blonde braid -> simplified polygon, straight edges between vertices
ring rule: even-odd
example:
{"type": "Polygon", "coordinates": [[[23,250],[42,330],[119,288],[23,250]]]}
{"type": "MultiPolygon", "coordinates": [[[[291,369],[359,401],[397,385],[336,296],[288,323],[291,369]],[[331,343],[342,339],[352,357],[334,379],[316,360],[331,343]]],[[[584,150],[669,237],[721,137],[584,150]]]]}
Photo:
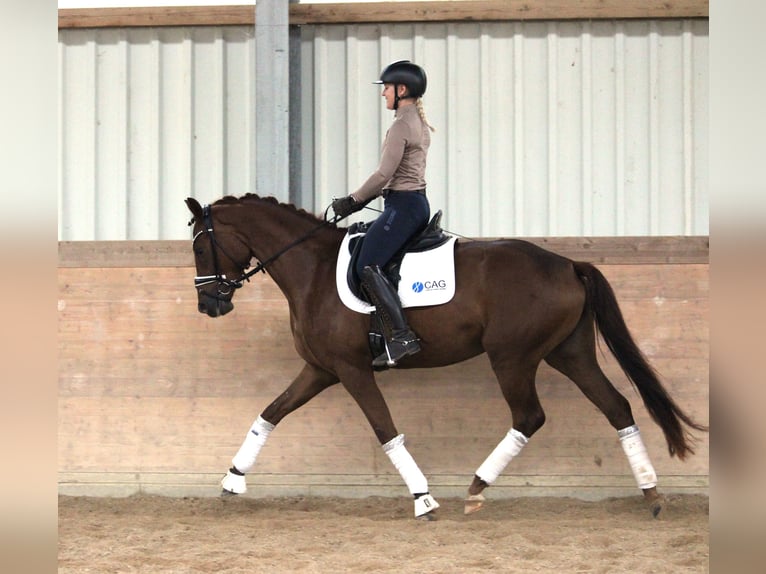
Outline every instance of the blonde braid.
{"type": "Polygon", "coordinates": [[[420,117],[424,124],[429,128],[431,132],[435,132],[435,128],[429,124],[428,120],[427,120],[423,105],[422,98],[417,98],[416,103],[417,110],[420,117]]]}

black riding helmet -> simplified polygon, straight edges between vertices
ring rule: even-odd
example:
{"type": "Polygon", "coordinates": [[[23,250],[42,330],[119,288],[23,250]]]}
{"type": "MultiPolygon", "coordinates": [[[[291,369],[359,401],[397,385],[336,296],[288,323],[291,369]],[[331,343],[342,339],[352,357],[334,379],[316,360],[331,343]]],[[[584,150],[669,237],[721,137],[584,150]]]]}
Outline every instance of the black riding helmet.
{"type": "Polygon", "coordinates": [[[388,65],[382,72],[378,81],[372,83],[381,84],[389,83],[395,85],[395,96],[394,109],[397,109],[400,98],[398,94],[398,90],[397,85],[401,84],[407,86],[407,93],[406,98],[419,98],[425,93],[427,85],[427,79],[425,71],[419,66],[408,60],[399,60],[388,65]]]}

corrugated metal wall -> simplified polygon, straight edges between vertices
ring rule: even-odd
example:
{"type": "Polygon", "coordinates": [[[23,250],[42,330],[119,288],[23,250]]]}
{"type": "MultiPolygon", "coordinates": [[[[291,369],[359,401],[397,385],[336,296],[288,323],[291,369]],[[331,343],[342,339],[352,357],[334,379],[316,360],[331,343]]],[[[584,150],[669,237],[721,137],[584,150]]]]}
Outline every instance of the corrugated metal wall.
{"type": "Polygon", "coordinates": [[[252,29],[238,27],[154,28],[60,31],[60,155],[59,239],[68,240],[175,239],[188,237],[182,200],[190,195],[211,199],[226,190],[254,191],[254,49],[252,29]]]}
{"type": "MultiPolygon", "coordinates": [[[[450,23],[303,26],[303,196],[315,198],[306,208],[319,212],[335,197],[353,190],[376,167],[380,145],[392,117],[382,103],[379,86],[371,84],[386,63],[409,57],[427,68],[430,83],[424,101],[430,122],[435,126],[427,176],[432,209],[444,209],[446,228],[467,236],[555,236],[708,235],[708,24],[706,20],[450,23]]],[[[189,194],[209,202],[226,193],[238,195],[255,191],[254,36],[250,26],[60,31],[61,152],[59,240],[188,239],[187,214],[182,202],[189,194]]]]}

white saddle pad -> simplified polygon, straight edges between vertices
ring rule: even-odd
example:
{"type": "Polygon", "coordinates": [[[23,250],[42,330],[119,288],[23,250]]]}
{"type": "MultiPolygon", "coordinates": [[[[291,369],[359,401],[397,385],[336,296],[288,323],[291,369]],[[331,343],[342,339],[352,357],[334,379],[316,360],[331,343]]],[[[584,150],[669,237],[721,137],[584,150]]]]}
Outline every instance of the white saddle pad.
{"type": "MultiPolygon", "coordinates": [[[[457,237],[450,237],[446,243],[434,249],[423,252],[406,254],[400,268],[400,279],[398,293],[403,307],[418,307],[438,305],[449,302],[453,297],[455,292],[454,249],[457,237]]],[[[375,307],[360,299],[354,295],[348,285],[347,274],[351,257],[349,246],[351,239],[364,234],[347,234],[340,247],[337,261],[336,272],[337,291],[341,300],[349,309],[368,314],[374,311],[375,307]]]]}

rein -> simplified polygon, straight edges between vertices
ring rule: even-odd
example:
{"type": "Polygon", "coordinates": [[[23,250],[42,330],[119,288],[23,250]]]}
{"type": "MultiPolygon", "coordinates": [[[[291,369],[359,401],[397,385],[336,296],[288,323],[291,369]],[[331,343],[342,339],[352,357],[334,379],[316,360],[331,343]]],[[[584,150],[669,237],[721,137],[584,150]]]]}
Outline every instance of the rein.
{"type": "MultiPolygon", "coordinates": [[[[198,289],[203,286],[212,283],[218,283],[218,295],[226,297],[234,290],[241,288],[245,281],[249,281],[250,277],[260,272],[266,273],[266,267],[292,248],[306,240],[323,227],[329,225],[337,223],[341,218],[337,216],[327,220],[327,211],[325,209],[324,220],[306,233],[264,260],[259,262],[252,270],[245,272],[249,265],[241,266],[242,272],[241,276],[235,280],[228,279],[220,270],[216,247],[233,262],[237,263],[220,245],[216,240],[214,232],[211,206],[206,204],[203,208],[203,228],[192,238],[192,244],[204,233],[209,234],[215,271],[215,275],[201,276],[196,276],[194,280],[195,287],[198,289]]],[[[218,296],[205,293],[209,297],[220,300],[218,296]]],[[[194,218],[188,224],[193,224],[194,218]]]]}

